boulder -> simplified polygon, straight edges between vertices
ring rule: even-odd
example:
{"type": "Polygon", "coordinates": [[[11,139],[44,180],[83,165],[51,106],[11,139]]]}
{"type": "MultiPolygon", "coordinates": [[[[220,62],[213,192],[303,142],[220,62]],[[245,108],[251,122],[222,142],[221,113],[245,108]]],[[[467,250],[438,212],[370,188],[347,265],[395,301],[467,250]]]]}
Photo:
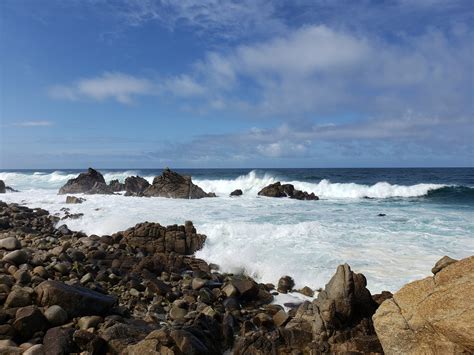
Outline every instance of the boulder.
{"type": "Polygon", "coordinates": [[[231,195],[229,196],[239,196],[243,195],[243,191],[241,189],[237,189],[235,190],[229,194],[231,195]]]}
{"type": "Polygon", "coordinates": [[[78,350],[76,346],[73,341],[74,328],[67,328],[55,327],[49,329],[46,333],[43,340],[43,347],[44,354],[53,355],[63,355],[73,353],[77,353],[79,349],[78,350]]]}
{"type": "Polygon", "coordinates": [[[304,200],[316,200],[320,199],[313,193],[308,193],[304,191],[296,190],[292,184],[281,184],[280,182],[276,182],[265,187],[258,193],[259,196],[274,197],[280,198],[283,197],[288,197],[293,199],[304,200]]]}
{"type": "Polygon", "coordinates": [[[471,299],[474,294],[474,255],[456,262],[451,263],[435,273],[435,275],[421,280],[415,281],[404,286],[389,299],[382,303],[373,317],[374,326],[383,348],[385,354],[441,354],[474,353],[474,304],[471,299]]]}
{"type": "Polygon", "coordinates": [[[47,328],[47,320],[41,312],[36,306],[31,305],[24,307],[18,309],[16,313],[16,318],[13,324],[13,326],[17,332],[23,340],[27,340],[31,338],[36,332],[41,331],[47,328]]]}
{"type": "Polygon", "coordinates": [[[450,258],[449,256],[444,256],[439,260],[431,270],[433,274],[436,274],[444,268],[453,263],[457,262],[458,260],[450,258]]]}
{"type": "Polygon", "coordinates": [[[110,310],[115,305],[116,301],[115,297],[103,294],[81,286],[71,286],[59,281],[44,281],[36,287],[37,301],[42,306],[46,306],[59,305],[67,312],[69,317],[74,317],[86,315],[94,315],[103,314],[110,310]]]}
{"type": "Polygon", "coordinates": [[[85,199],[74,196],[67,196],[66,199],[66,204],[79,204],[84,202],[85,200],[85,199]]]}
{"type": "Polygon", "coordinates": [[[125,179],[124,189],[126,190],[126,195],[129,196],[142,196],[145,190],[149,187],[150,187],[150,183],[145,179],[143,177],[137,176],[130,176],[125,179]]]}
{"type": "Polygon", "coordinates": [[[206,237],[205,235],[197,234],[192,222],[188,222],[183,226],[176,225],[167,227],[162,226],[158,223],[151,223],[147,222],[141,223],[123,232],[120,232],[115,235],[122,235],[126,244],[132,247],[141,249],[150,253],[167,253],[174,252],[183,255],[190,255],[203,247],[206,237]]]}
{"type": "Polygon", "coordinates": [[[76,193],[95,194],[112,194],[113,192],[110,187],[106,185],[105,180],[101,173],[91,168],[89,168],[87,172],[79,174],[78,178],[71,179],[59,190],[59,194],[72,194],[76,193]]]}
{"type": "Polygon", "coordinates": [[[68,319],[68,315],[66,311],[61,307],[57,305],[52,305],[54,306],[51,306],[45,310],[44,315],[49,322],[51,324],[54,326],[58,326],[62,325],[66,323],[68,319]]]}
{"type": "Polygon", "coordinates": [[[25,250],[21,249],[19,250],[15,250],[10,252],[3,257],[2,260],[11,264],[20,265],[27,262],[28,261],[30,257],[28,253],[25,250]]]}
{"type": "Polygon", "coordinates": [[[169,169],[165,169],[161,176],[154,177],[153,184],[144,190],[143,195],[146,196],[165,197],[170,198],[197,199],[207,197],[215,197],[215,194],[211,193],[207,193],[198,186],[192,183],[192,180],[190,176],[183,176],[169,169]]]}
{"type": "Polygon", "coordinates": [[[295,286],[294,280],[289,276],[283,276],[285,277],[281,277],[278,282],[277,291],[281,293],[287,293],[292,291],[294,286],[295,286]]]}
{"type": "Polygon", "coordinates": [[[16,238],[12,236],[13,237],[8,237],[1,239],[0,240],[0,249],[5,249],[11,251],[22,248],[21,247],[21,244],[19,240],[16,238]]]}
{"type": "Polygon", "coordinates": [[[0,193],[6,193],[6,188],[5,184],[3,180],[0,180],[0,193]]]}

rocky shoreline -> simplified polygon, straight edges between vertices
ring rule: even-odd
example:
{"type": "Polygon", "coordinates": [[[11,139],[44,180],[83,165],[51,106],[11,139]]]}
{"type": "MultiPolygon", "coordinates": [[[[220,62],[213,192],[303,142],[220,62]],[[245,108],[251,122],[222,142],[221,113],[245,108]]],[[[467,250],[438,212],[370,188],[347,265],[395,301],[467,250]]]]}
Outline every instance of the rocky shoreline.
{"type": "MultiPolygon", "coordinates": [[[[294,284],[290,276],[282,277],[277,286],[259,283],[247,276],[222,273],[218,267],[192,256],[205,244],[206,236],[199,234],[191,222],[166,227],[156,223],[145,222],[113,235],[99,236],[70,231],[65,225],[55,228],[59,219],[44,210],[0,202],[0,354],[61,354],[74,353],[95,354],[221,354],[227,351],[237,354],[251,354],[390,353],[468,353],[474,351],[474,308],[468,301],[474,290],[474,257],[459,261],[443,258],[433,270],[434,276],[408,285],[394,295],[388,292],[377,295],[370,295],[364,275],[353,272],[347,264],[338,266],[335,274],[314,300],[283,306],[273,303],[275,294],[292,292],[294,284]]],[[[300,291],[310,296],[313,290],[306,288],[300,291]]]]}

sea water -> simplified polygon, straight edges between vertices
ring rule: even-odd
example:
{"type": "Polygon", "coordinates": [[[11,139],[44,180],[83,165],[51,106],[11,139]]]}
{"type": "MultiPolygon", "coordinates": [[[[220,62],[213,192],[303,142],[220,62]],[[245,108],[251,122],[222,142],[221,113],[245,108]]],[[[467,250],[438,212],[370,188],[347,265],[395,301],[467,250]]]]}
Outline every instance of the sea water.
{"type": "MultiPolygon", "coordinates": [[[[144,221],[157,222],[166,225],[192,220],[198,232],[207,235],[205,247],[197,253],[198,257],[220,265],[222,271],[248,273],[263,282],[277,282],[282,275],[290,275],[295,279],[297,287],[307,286],[316,289],[325,285],[339,264],[348,263],[354,271],[362,273],[366,276],[369,289],[374,293],[384,290],[395,291],[407,282],[428,276],[434,263],[445,254],[458,259],[474,254],[474,169],[470,168],[450,169],[197,169],[176,171],[192,176],[194,182],[208,192],[215,192],[219,197],[194,200],[96,195],[87,195],[83,204],[65,205],[65,195],[57,195],[58,190],[67,180],[78,176],[79,170],[0,171],[0,179],[21,192],[0,195],[1,200],[46,209],[54,214],[64,215],[60,208],[67,207],[73,213],[84,213],[83,218],[63,220],[70,229],[98,235],[110,234],[144,221]],[[277,181],[294,184],[296,188],[315,193],[320,197],[320,201],[303,201],[262,197],[257,196],[259,189],[277,181]],[[245,194],[240,197],[229,197],[230,192],[241,188],[245,194]]],[[[114,170],[100,169],[107,182],[113,179],[123,180],[128,176],[137,174],[151,181],[161,170],[114,170]]]]}

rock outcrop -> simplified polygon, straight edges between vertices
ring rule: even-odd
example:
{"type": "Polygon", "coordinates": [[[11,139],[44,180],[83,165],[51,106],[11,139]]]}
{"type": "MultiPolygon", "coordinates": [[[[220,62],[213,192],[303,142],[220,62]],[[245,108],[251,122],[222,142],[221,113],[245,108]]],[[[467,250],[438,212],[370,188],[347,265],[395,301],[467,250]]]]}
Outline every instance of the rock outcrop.
{"type": "Polygon", "coordinates": [[[145,179],[143,177],[137,176],[130,176],[125,179],[124,187],[126,191],[126,196],[143,196],[144,191],[150,186],[149,182],[145,179]]]}
{"type": "Polygon", "coordinates": [[[197,234],[192,222],[187,221],[184,226],[175,225],[166,227],[162,226],[158,223],[151,223],[147,222],[138,224],[134,227],[122,232],[117,233],[114,237],[119,237],[126,241],[129,246],[145,250],[149,253],[167,253],[174,252],[183,255],[191,255],[196,251],[202,248],[206,239],[206,235],[197,234]]]}
{"type": "Polygon", "coordinates": [[[192,183],[192,180],[190,176],[183,176],[166,168],[161,175],[154,178],[152,185],[145,189],[143,193],[144,196],[149,196],[173,198],[192,199],[197,199],[207,197],[215,197],[215,193],[207,193],[198,186],[192,183]]]}
{"type": "Polygon", "coordinates": [[[455,262],[449,258],[445,257],[439,261],[433,271],[436,275],[407,284],[394,294],[392,298],[387,300],[382,303],[373,317],[374,325],[384,351],[387,355],[394,354],[451,354],[474,353],[474,304],[472,300],[474,293],[474,256],[455,262]]]}
{"type": "Polygon", "coordinates": [[[281,184],[280,182],[276,182],[265,187],[258,193],[259,196],[274,197],[280,198],[283,197],[288,197],[293,199],[304,200],[318,200],[319,198],[314,193],[310,193],[300,190],[296,190],[292,184],[281,184]]]}
{"type": "Polygon", "coordinates": [[[0,180],[0,193],[4,193],[6,192],[6,188],[5,184],[3,180],[0,180]]]}
{"type": "Polygon", "coordinates": [[[109,186],[105,182],[105,180],[101,173],[91,168],[89,168],[87,172],[79,174],[78,178],[71,179],[59,190],[59,194],[72,194],[76,193],[95,194],[112,194],[113,192],[109,186]]]}
{"type": "Polygon", "coordinates": [[[243,191],[241,189],[237,189],[235,190],[229,194],[231,195],[229,196],[239,196],[243,195],[243,191]]]}
{"type": "Polygon", "coordinates": [[[113,179],[115,180],[111,180],[108,185],[111,191],[116,192],[124,191],[126,186],[117,179],[113,179]]]}

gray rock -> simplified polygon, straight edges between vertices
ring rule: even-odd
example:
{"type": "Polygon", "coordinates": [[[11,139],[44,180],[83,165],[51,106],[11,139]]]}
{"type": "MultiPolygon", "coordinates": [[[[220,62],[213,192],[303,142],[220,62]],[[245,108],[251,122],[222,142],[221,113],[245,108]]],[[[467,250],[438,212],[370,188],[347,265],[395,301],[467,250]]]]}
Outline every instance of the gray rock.
{"type": "Polygon", "coordinates": [[[320,199],[313,193],[308,193],[304,191],[296,190],[292,184],[281,184],[280,182],[276,182],[265,187],[258,193],[259,196],[274,197],[280,198],[283,197],[288,197],[293,199],[304,200],[316,200],[320,199]]]}
{"type": "Polygon", "coordinates": [[[66,204],[80,204],[84,202],[85,200],[85,199],[74,196],[67,196],[66,199],[66,204]]]}
{"type": "Polygon", "coordinates": [[[3,180],[0,180],[0,193],[4,193],[6,192],[6,188],[5,184],[3,180]]]}
{"type": "Polygon", "coordinates": [[[124,188],[126,191],[126,195],[129,196],[139,196],[143,195],[143,193],[150,185],[150,183],[145,179],[139,176],[130,176],[125,179],[124,188]]]}
{"type": "Polygon", "coordinates": [[[78,327],[83,330],[86,330],[90,328],[96,328],[99,324],[103,322],[103,318],[99,316],[83,316],[85,317],[81,317],[78,321],[78,327]]]}
{"type": "Polygon", "coordinates": [[[68,313],[69,317],[74,317],[86,315],[94,315],[106,313],[110,308],[114,306],[116,302],[116,298],[112,296],[102,294],[93,290],[79,286],[71,286],[58,281],[43,281],[36,289],[38,303],[43,306],[59,305],[68,313]]]}
{"type": "Polygon", "coordinates": [[[44,313],[44,315],[49,322],[50,323],[54,326],[57,326],[62,325],[66,323],[68,319],[68,314],[61,306],[55,305],[52,306],[48,307],[44,313]]]}
{"type": "Polygon", "coordinates": [[[231,195],[229,196],[239,196],[243,195],[243,191],[241,189],[237,189],[235,190],[229,194],[231,195]]]}
{"type": "Polygon", "coordinates": [[[1,239],[0,240],[0,249],[5,249],[10,251],[19,249],[21,248],[21,244],[19,240],[14,237],[9,237],[1,239]]]}
{"type": "Polygon", "coordinates": [[[12,291],[11,291],[8,296],[5,302],[5,308],[9,308],[22,307],[30,305],[32,302],[32,298],[31,293],[30,293],[23,289],[16,289],[12,291]]]}
{"type": "Polygon", "coordinates": [[[15,250],[5,255],[2,260],[11,264],[20,265],[26,263],[29,259],[29,255],[25,250],[21,249],[22,250],[15,250]]]}
{"type": "Polygon", "coordinates": [[[289,276],[284,276],[278,281],[277,291],[281,293],[285,293],[285,294],[293,290],[293,288],[295,285],[294,280],[289,276]]]}

